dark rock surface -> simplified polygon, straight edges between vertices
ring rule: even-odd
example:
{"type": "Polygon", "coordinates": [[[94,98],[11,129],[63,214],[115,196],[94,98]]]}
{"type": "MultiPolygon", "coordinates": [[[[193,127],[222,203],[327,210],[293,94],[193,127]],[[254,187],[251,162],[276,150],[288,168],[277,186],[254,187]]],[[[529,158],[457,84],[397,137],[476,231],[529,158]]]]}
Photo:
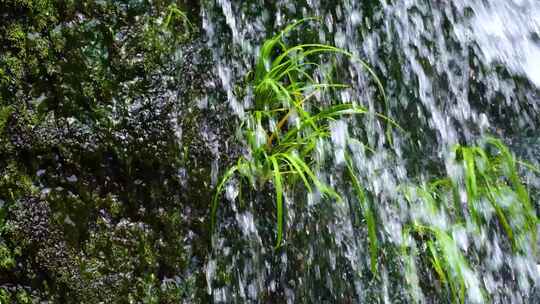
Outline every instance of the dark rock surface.
{"type": "MultiPolygon", "coordinates": [[[[168,14],[169,2],[159,1],[139,8],[134,1],[121,2],[105,1],[84,4],[49,4],[41,8],[36,1],[7,2],[1,4],[0,35],[17,30],[24,35],[35,30],[48,47],[46,57],[40,50],[2,38],[0,120],[0,303],[29,303],[46,301],[53,303],[208,303],[203,266],[209,249],[208,210],[212,193],[212,173],[235,157],[230,144],[234,122],[216,86],[208,51],[197,36],[197,16],[191,34],[186,36],[180,19],[172,28],[162,29],[155,20],[168,14]],[[13,62],[21,48],[36,61],[34,67],[21,61],[20,75],[15,73],[13,62]],[[75,45],[56,44],[49,33],[57,28],[61,39],[80,38],[82,43],[75,45]],[[95,51],[97,62],[79,62],[79,58],[95,58],[86,51],[95,51]],[[201,107],[202,92],[216,91],[201,107]],[[5,15],[16,27],[5,23],[5,15]],[[38,19],[40,13],[51,18],[38,19]],[[108,38],[104,32],[115,34],[108,38]]],[[[189,12],[198,10],[192,4],[180,7],[189,12]]]]}

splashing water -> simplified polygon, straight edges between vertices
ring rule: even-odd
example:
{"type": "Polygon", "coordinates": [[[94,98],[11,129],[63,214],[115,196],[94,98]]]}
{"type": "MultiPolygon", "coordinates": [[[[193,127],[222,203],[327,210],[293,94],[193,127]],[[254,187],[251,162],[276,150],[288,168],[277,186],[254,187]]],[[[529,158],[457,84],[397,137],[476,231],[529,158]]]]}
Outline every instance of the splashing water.
{"type": "MultiPolygon", "coordinates": [[[[238,94],[237,86],[242,86],[254,66],[259,49],[264,40],[297,19],[319,16],[322,22],[306,25],[307,31],[316,33],[318,42],[337,46],[367,61],[383,81],[389,104],[382,105],[371,79],[360,65],[351,64],[344,69],[351,87],[342,96],[344,102],[356,101],[373,112],[386,113],[406,130],[407,134],[394,131],[392,146],[387,143],[384,126],[372,118],[357,122],[339,120],[331,125],[332,141],[316,147],[320,158],[332,160],[333,166],[318,169],[317,176],[341,192],[345,202],[327,202],[317,193],[288,192],[285,197],[287,243],[282,250],[272,250],[274,223],[267,208],[273,201],[268,188],[249,194],[239,193],[238,185],[227,185],[228,207],[224,210],[213,243],[214,252],[207,264],[207,280],[210,293],[216,303],[258,302],[267,303],[368,303],[377,302],[396,303],[452,301],[451,292],[445,293],[435,274],[424,267],[420,255],[405,255],[398,248],[407,248],[408,252],[428,251],[427,232],[418,232],[412,237],[404,233],[409,222],[429,224],[439,249],[451,257],[446,263],[459,273],[467,292],[464,298],[468,303],[497,302],[511,303],[536,302],[533,296],[539,277],[532,240],[523,240],[523,253],[513,253],[508,244],[487,225],[479,227],[469,218],[463,225],[454,226],[448,210],[427,205],[411,205],[410,201],[424,200],[419,189],[406,198],[401,185],[418,184],[441,175],[461,181],[467,174],[456,163],[452,147],[459,143],[474,144],[487,133],[502,136],[509,142],[522,142],[537,133],[539,123],[540,53],[540,3],[534,0],[450,1],[411,0],[403,1],[329,1],[310,0],[303,4],[289,1],[245,1],[207,0],[202,11],[205,34],[216,64],[215,69],[232,111],[242,120],[253,103],[253,92],[238,94]],[[378,232],[383,253],[379,257],[379,275],[371,274],[368,233],[350,185],[342,181],[345,148],[352,150],[352,163],[378,212],[377,216],[382,230],[378,232]],[[374,153],[369,153],[362,144],[348,139],[363,133],[374,153]],[[243,205],[234,199],[244,194],[243,205]]],[[[479,212],[486,218],[495,218],[497,212],[488,200],[479,201],[479,212]]],[[[460,186],[458,203],[465,207],[468,201],[465,184],[460,186]]],[[[515,197],[502,193],[498,200],[503,204],[513,204],[515,197]]],[[[528,184],[538,186],[539,180],[528,175],[528,184]]],[[[539,155],[530,151],[516,151],[522,155],[539,155]]],[[[534,149],[535,145],[525,145],[524,149],[534,149]]]]}
{"type": "Polygon", "coordinates": [[[462,41],[468,38],[478,43],[487,62],[501,62],[513,72],[519,74],[524,74],[538,87],[540,87],[540,71],[538,68],[540,65],[540,44],[531,37],[540,33],[540,8],[537,2],[533,1],[520,1],[496,1],[488,6],[477,6],[472,9],[477,13],[471,22],[471,29],[462,33],[462,41]]]}

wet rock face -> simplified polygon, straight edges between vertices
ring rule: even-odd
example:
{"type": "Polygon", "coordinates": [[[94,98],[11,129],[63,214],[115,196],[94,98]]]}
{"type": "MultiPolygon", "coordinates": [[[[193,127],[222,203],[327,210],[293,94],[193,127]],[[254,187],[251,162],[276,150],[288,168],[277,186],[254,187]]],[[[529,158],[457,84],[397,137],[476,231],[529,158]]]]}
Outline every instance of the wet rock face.
{"type": "Polygon", "coordinates": [[[50,286],[52,290],[66,287],[70,290],[82,291],[81,278],[79,268],[74,267],[77,263],[77,252],[68,246],[61,230],[51,223],[52,212],[47,202],[33,199],[22,202],[10,210],[10,214],[5,235],[8,244],[17,244],[17,248],[20,252],[17,265],[12,270],[11,274],[17,279],[26,277],[30,280],[31,285],[38,284],[49,277],[54,284],[50,286]]]}
{"type": "MultiPolygon", "coordinates": [[[[112,31],[122,32],[110,46],[108,60],[93,69],[87,65],[81,66],[80,73],[86,73],[85,79],[106,75],[111,82],[95,82],[96,94],[88,104],[77,97],[88,93],[83,82],[80,87],[65,78],[10,78],[9,87],[2,76],[0,106],[0,132],[0,303],[48,301],[56,303],[208,303],[203,268],[209,247],[207,214],[214,182],[219,169],[235,158],[234,146],[231,142],[235,122],[217,87],[208,51],[194,33],[189,39],[174,37],[152,21],[167,14],[167,0],[145,10],[127,4],[114,10],[116,3],[104,6],[74,7],[81,15],[77,20],[71,15],[48,20],[49,25],[70,27],[70,35],[78,29],[86,33],[93,32],[91,19],[112,31]],[[45,95],[46,99],[32,94],[17,93],[17,88],[33,86],[45,95]],[[156,32],[138,34],[136,29],[147,22],[156,32]],[[141,53],[140,62],[126,52],[132,50],[141,53]],[[125,28],[126,19],[134,22],[132,28],[125,28]],[[59,89],[54,92],[42,90],[46,86],[59,89]],[[50,106],[39,106],[50,101],[50,106]]],[[[98,49],[108,40],[99,34],[84,39],[98,49]]],[[[62,57],[66,64],[75,58],[80,50],[74,47],[62,57]]],[[[196,6],[185,6],[187,11],[197,11],[196,6]]],[[[1,61],[0,76],[5,71],[1,61]]],[[[26,3],[20,10],[29,10],[26,3]]],[[[50,14],[58,13],[53,7],[50,14]]]]}
{"type": "MultiPolygon", "coordinates": [[[[226,121],[226,108],[220,111],[220,116],[208,115],[209,109],[197,108],[184,99],[157,95],[135,102],[113,127],[90,126],[78,120],[59,119],[28,127],[17,113],[13,114],[5,131],[11,146],[9,160],[16,164],[16,172],[23,172],[29,181],[29,188],[10,204],[6,222],[7,232],[2,234],[2,240],[14,253],[17,265],[9,270],[9,274],[0,276],[0,287],[19,286],[39,291],[32,297],[77,303],[117,302],[146,299],[161,303],[176,303],[195,299],[195,291],[204,292],[205,288],[197,285],[204,284],[202,269],[208,247],[207,212],[212,193],[212,164],[219,166],[231,157],[224,144],[231,138],[232,125],[226,121]]],[[[204,301],[204,294],[197,297],[204,301]]]]}

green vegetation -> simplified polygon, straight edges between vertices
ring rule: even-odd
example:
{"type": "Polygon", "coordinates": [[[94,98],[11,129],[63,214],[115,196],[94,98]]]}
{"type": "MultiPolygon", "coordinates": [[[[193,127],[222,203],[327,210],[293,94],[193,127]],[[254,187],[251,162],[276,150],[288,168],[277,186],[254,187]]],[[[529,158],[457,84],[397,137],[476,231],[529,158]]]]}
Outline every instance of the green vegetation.
{"type": "MultiPolygon", "coordinates": [[[[310,19],[305,19],[290,25],[277,35],[265,42],[260,51],[254,74],[253,86],[255,107],[250,110],[242,126],[242,133],[248,144],[248,155],[239,159],[236,164],[228,169],[218,185],[212,204],[212,227],[214,226],[220,196],[227,182],[236,175],[254,190],[268,182],[273,184],[275,191],[277,228],[276,248],[282,245],[283,235],[284,205],[283,201],[284,193],[297,186],[300,181],[308,192],[316,190],[326,197],[338,201],[343,200],[336,191],[319,179],[314,169],[324,165],[316,159],[314,151],[322,142],[331,140],[330,123],[346,116],[367,114],[367,109],[355,103],[343,103],[338,100],[317,101],[316,95],[329,96],[337,90],[345,89],[348,85],[333,83],[330,78],[328,83],[319,83],[315,81],[313,74],[320,66],[315,59],[321,55],[342,55],[353,57],[349,53],[329,45],[317,44],[303,44],[288,46],[284,37],[302,23],[310,19]]],[[[348,170],[358,192],[361,188],[353,171],[348,170]]],[[[376,247],[376,236],[372,232],[372,244],[376,247]]],[[[380,86],[380,82],[368,67],[367,69],[380,86]]],[[[365,211],[372,220],[368,207],[365,211]]],[[[360,201],[365,201],[359,194],[360,201]]]]}
{"type": "Polygon", "coordinates": [[[23,1],[2,1],[0,9],[5,16],[0,28],[0,106],[10,105],[17,109],[34,110],[42,119],[52,112],[57,117],[75,117],[83,121],[106,124],[112,100],[125,101],[120,96],[129,95],[134,88],[148,85],[152,75],[166,72],[168,63],[179,44],[188,40],[192,31],[186,16],[172,1],[157,1],[150,3],[135,1],[120,2],[116,1],[23,1]],[[133,82],[126,91],[123,84],[133,82]]]}
{"type": "MultiPolygon", "coordinates": [[[[0,24],[0,303],[118,303],[139,302],[152,303],[207,302],[199,271],[200,266],[190,266],[191,256],[204,256],[207,227],[199,228],[197,221],[182,216],[185,206],[202,213],[193,202],[199,200],[186,194],[184,181],[178,178],[178,167],[185,168],[189,177],[207,168],[184,160],[175,128],[166,117],[173,117],[180,106],[177,99],[164,100],[165,92],[178,89],[191,74],[199,75],[204,62],[188,65],[177,51],[185,46],[186,50],[197,39],[198,23],[191,11],[198,9],[187,1],[84,1],[9,0],[0,2],[1,19],[0,24]],[[184,247],[187,231],[205,236],[191,247],[184,247]],[[181,69],[183,78],[176,76],[181,69]]],[[[189,141],[189,149],[203,155],[203,144],[189,141]]],[[[197,126],[184,126],[185,134],[190,134],[197,126]]],[[[205,180],[189,181],[202,189],[205,180]]],[[[205,58],[192,50],[194,57],[205,58]]],[[[202,82],[191,75],[193,82],[202,82]]],[[[184,89],[186,96],[193,93],[184,89]]]]}
{"type": "MultiPolygon", "coordinates": [[[[483,146],[456,146],[454,150],[454,161],[459,171],[457,175],[434,180],[422,186],[410,186],[404,187],[405,196],[413,213],[410,223],[405,225],[403,255],[410,256],[409,261],[419,260],[427,263],[416,268],[426,267],[433,270],[440,282],[447,290],[455,302],[463,303],[468,292],[471,297],[486,297],[479,280],[473,273],[469,259],[471,251],[467,252],[459,243],[470,236],[474,238],[484,233],[494,225],[499,233],[506,235],[507,247],[519,255],[536,255],[537,224],[538,220],[530,201],[529,194],[519,176],[518,167],[519,163],[502,142],[493,138],[488,138],[483,146]],[[424,251],[417,250],[424,247],[424,251]]],[[[412,285],[413,289],[420,287],[412,285]]]]}

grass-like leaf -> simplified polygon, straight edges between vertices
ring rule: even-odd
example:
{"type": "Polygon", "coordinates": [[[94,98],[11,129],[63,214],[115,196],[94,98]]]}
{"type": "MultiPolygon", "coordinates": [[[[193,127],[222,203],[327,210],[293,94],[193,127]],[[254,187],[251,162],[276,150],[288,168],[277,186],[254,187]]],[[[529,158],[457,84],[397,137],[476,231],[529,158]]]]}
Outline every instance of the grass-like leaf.
{"type": "MultiPolygon", "coordinates": [[[[300,181],[308,192],[318,191],[329,200],[343,201],[341,196],[332,188],[319,179],[313,170],[324,165],[318,163],[312,154],[318,142],[329,141],[331,136],[329,123],[344,116],[361,115],[368,113],[367,109],[351,103],[343,103],[338,100],[326,100],[327,107],[319,107],[316,97],[324,93],[349,88],[346,84],[333,83],[330,79],[322,83],[316,82],[313,74],[320,64],[314,60],[320,55],[338,55],[350,58],[352,62],[360,63],[373,78],[386,104],[386,97],[380,80],[366,63],[356,58],[349,52],[329,45],[312,43],[289,46],[284,39],[286,35],[303,23],[316,18],[307,18],[291,24],[275,36],[265,41],[261,48],[254,71],[254,78],[252,84],[254,95],[254,108],[250,110],[244,122],[242,131],[248,143],[249,159],[241,157],[236,165],[227,170],[217,188],[212,204],[212,225],[215,225],[215,218],[220,193],[224,190],[224,185],[234,174],[239,175],[240,181],[244,180],[255,190],[255,184],[271,183],[275,190],[277,221],[276,248],[282,245],[284,226],[284,209],[283,198],[285,189],[294,189],[295,184],[300,181]],[[297,124],[289,124],[289,120],[293,117],[297,120],[297,124]]],[[[361,199],[362,209],[369,227],[369,232],[372,261],[372,270],[376,268],[377,245],[375,216],[370,208],[361,199]]],[[[390,126],[398,126],[385,115],[376,113],[376,116],[388,122],[390,126]]],[[[354,176],[354,183],[361,190],[358,179],[354,176]]],[[[353,178],[354,172],[350,170],[349,175],[353,178]]]]}

